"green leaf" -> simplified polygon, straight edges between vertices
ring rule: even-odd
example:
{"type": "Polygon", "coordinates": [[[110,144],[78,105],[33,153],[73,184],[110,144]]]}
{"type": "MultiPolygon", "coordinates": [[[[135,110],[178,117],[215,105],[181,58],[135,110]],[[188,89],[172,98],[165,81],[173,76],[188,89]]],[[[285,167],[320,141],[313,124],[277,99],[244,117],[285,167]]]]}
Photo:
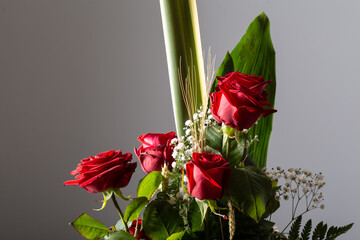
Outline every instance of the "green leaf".
{"type": "Polygon", "coordinates": [[[299,236],[300,229],[301,225],[302,217],[301,215],[296,218],[296,219],[293,223],[290,229],[289,233],[288,240],[297,240],[299,236]]]}
{"type": "MultiPolygon", "coordinates": [[[[187,212],[187,218],[190,227],[193,232],[200,231],[204,231],[204,226],[203,221],[205,216],[204,216],[200,210],[200,208],[196,201],[194,200],[193,199],[190,203],[189,209],[187,212]]],[[[205,206],[208,206],[205,204],[204,202],[205,206]]]]}
{"type": "Polygon", "coordinates": [[[310,235],[312,227],[312,221],[310,218],[306,223],[302,231],[301,235],[301,239],[304,240],[308,240],[310,239],[310,235]]]}
{"type": "Polygon", "coordinates": [[[231,200],[240,211],[249,216],[257,222],[261,219],[266,210],[266,206],[268,202],[272,196],[272,187],[270,179],[254,167],[243,167],[232,169],[230,179],[227,190],[229,196],[231,200]]]}
{"type": "Polygon", "coordinates": [[[214,126],[206,129],[205,137],[206,139],[206,144],[213,149],[222,153],[224,157],[230,164],[232,168],[238,165],[242,159],[244,152],[244,147],[246,139],[245,140],[246,136],[238,131],[235,132],[236,138],[229,138],[226,135],[224,136],[219,127],[214,126]],[[228,140],[223,146],[224,137],[228,138],[228,140]]]}
{"type": "Polygon", "coordinates": [[[154,200],[146,207],[143,216],[143,228],[146,234],[153,240],[163,240],[167,238],[173,234],[173,233],[180,232],[184,230],[184,225],[182,217],[178,213],[178,211],[171,206],[167,201],[161,200],[154,200]]]}
{"type": "Polygon", "coordinates": [[[132,235],[129,233],[123,231],[119,231],[119,232],[112,233],[107,236],[106,239],[107,240],[136,240],[136,238],[132,235]]]}
{"type": "Polygon", "coordinates": [[[150,173],[141,180],[140,181],[138,187],[138,194],[137,192],[138,197],[145,197],[149,199],[150,199],[152,195],[156,192],[160,184],[163,179],[163,177],[160,171],[153,171],[150,173]]]}
{"type": "Polygon", "coordinates": [[[199,209],[200,209],[201,218],[201,222],[202,224],[206,216],[208,208],[209,208],[208,202],[205,200],[203,200],[195,199],[197,204],[198,204],[199,209]]]}
{"type": "MultiPolygon", "coordinates": [[[[216,76],[217,77],[219,76],[221,77],[226,75],[226,74],[230,73],[234,71],[234,66],[232,58],[229,52],[227,50],[227,52],[224,59],[219,68],[216,74],[216,76]]],[[[210,93],[214,92],[218,82],[219,81],[215,78],[214,82],[213,83],[211,88],[210,93]]]]}
{"type": "MultiPolygon", "coordinates": [[[[234,70],[245,74],[263,76],[265,80],[271,80],[271,81],[266,90],[268,94],[268,100],[271,105],[269,108],[274,108],[276,82],[275,69],[275,53],[271,39],[270,32],[270,25],[269,20],[263,11],[259,16],[255,18],[248,28],[245,34],[231,53],[234,66],[234,70]]],[[[248,150],[250,158],[255,162],[260,169],[266,166],[267,151],[272,128],[273,114],[265,118],[261,117],[256,125],[255,125],[250,129],[248,134],[254,137],[256,134],[261,141],[253,143],[248,150]]]]}
{"type": "Polygon", "coordinates": [[[143,209],[147,204],[149,202],[147,198],[145,197],[140,197],[131,201],[128,205],[125,211],[124,220],[127,222],[137,219],[143,209]]]}
{"type": "Polygon", "coordinates": [[[167,240],[181,240],[185,233],[186,232],[177,232],[179,233],[175,233],[168,237],[167,240]]]}
{"type": "Polygon", "coordinates": [[[70,224],[85,238],[91,240],[99,239],[102,238],[110,232],[108,228],[105,225],[86,214],[84,213],[81,215],[74,221],[70,224]]]}

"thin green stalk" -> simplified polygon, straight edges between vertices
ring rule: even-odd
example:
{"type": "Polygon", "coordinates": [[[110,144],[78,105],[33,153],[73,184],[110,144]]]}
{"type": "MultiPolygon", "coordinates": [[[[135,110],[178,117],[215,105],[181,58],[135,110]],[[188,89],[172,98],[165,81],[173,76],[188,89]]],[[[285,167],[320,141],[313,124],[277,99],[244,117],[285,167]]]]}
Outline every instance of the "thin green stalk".
{"type": "Polygon", "coordinates": [[[196,0],[159,0],[160,4],[163,28],[168,67],[170,84],[172,99],[172,103],[174,112],[176,127],[178,136],[184,135],[184,122],[190,118],[187,112],[180,88],[178,71],[181,69],[182,80],[185,81],[189,70],[195,68],[194,76],[192,78],[195,84],[196,93],[194,93],[194,96],[197,100],[198,106],[193,107],[197,109],[201,106],[206,96],[205,75],[203,60],[200,34],[196,0]]]}
{"type": "Polygon", "coordinates": [[[129,232],[129,231],[126,221],[124,220],[124,216],[120,207],[116,199],[116,197],[114,193],[111,198],[114,204],[115,208],[116,208],[121,219],[123,223],[125,230],[125,232],[129,232]]]}

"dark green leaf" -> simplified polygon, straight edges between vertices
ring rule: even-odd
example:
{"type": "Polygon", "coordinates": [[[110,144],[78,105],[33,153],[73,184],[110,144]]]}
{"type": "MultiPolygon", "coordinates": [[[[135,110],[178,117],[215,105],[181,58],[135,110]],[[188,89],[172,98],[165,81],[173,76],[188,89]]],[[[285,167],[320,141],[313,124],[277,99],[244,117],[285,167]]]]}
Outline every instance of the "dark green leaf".
{"type": "MultiPolygon", "coordinates": [[[[275,73],[275,53],[271,39],[270,32],[270,25],[269,20],[265,14],[266,13],[262,13],[257,17],[255,18],[248,28],[245,34],[231,53],[234,66],[234,70],[246,74],[261,76],[263,76],[265,80],[271,80],[271,81],[266,90],[269,95],[268,100],[271,105],[269,108],[274,108],[276,82],[275,73]]],[[[260,141],[252,144],[248,150],[250,157],[257,165],[260,169],[266,166],[267,151],[272,127],[273,116],[271,115],[265,118],[261,117],[256,125],[251,128],[248,134],[253,136],[258,135],[260,141]]]]}
{"type": "MultiPolygon", "coordinates": [[[[187,218],[190,227],[193,232],[199,231],[203,231],[204,230],[204,226],[203,222],[205,215],[202,216],[202,213],[198,204],[195,200],[190,201],[190,205],[189,209],[187,213],[187,218]]],[[[207,206],[205,202],[205,206],[207,206]]]]}
{"type": "Polygon", "coordinates": [[[163,177],[160,171],[154,171],[150,173],[141,180],[140,181],[138,187],[138,197],[145,197],[149,199],[150,199],[152,195],[156,192],[163,178],[163,177]]]}
{"type": "Polygon", "coordinates": [[[242,159],[244,152],[244,147],[246,139],[245,138],[246,136],[239,132],[238,131],[235,133],[236,137],[234,138],[228,138],[228,140],[223,146],[223,140],[224,137],[222,132],[220,132],[220,128],[218,127],[209,127],[211,128],[207,128],[205,136],[206,138],[206,144],[213,149],[220,152],[224,157],[229,162],[231,167],[234,167],[238,165],[242,159]]]}
{"type": "Polygon", "coordinates": [[[132,235],[128,233],[123,231],[119,231],[119,232],[112,233],[107,236],[106,240],[136,240],[136,238],[132,235]]]}
{"type": "Polygon", "coordinates": [[[131,201],[128,205],[125,211],[124,220],[127,222],[132,221],[138,218],[139,215],[143,209],[147,204],[149,202],[147,198],[145,197],[140,197],[131,201]]]}
{"type": "MultiPolygon", "coordinates": [[[[221,76],[219,77],[225,76],[225,75],[234,71],[234,66],[232,58],[229,52],[227,50],[227,52],[224,59],[219,68],[216,74],[216,76],[221,76]]],[[[214,82],[213,83],[211,88],[210,93],[214,92],[218,82],[219,81],[215,78],[214,82]]]]}
{"type": "Polygon", "coordinates": [[[345,233],[349,230],[350,230],[353,225],[353,223],[352,223],[345,226],[339,227],[333,227],[335,226],[330,227],[327,233],[326,238],[328,240],[332,240],[345,233]]]}
{"type": "Polygon", "coordinates": [[[227,191],[230,198],[237,208],[245,214],[249,216],[257,222],[261,219],[266,210],[266,205],[272,196],[271,189],[272,191],[271,181],[262,173],[254,167],[244,167],[242,168],[238,168],[232,169],[231,173],[231,177],[228,186],[227,191]]]}
{"type": "Polygon", "coordinates": [[[299,236],[300,229],[301,225],[302,217],[300,214],[300,216],[296,218],[291,227],[289,233],[288,239],[291,240],[297,240],[299,236]]]}
{"type": "Polygon", "coordinates": [[[308,240],[310,239],[310,235],[312,227],[312,222],[310,218],[306,223],[302,231],[301,236],[301,240],[308,240]]]}
{"type": "Polygon", "coordinates": [[[91,240],[99,239],[104,237],[105,235],[109,233],[109,230],[105,225],[86,214],[85,213],[81,215],[74,221],[70,224],[85,238],[91,240]]]}
{"type": "Polygon", "coordinates": [[[154,200],[146,207],[144,212],[143,219],[143,227],[146,233],[151,239],[156,240],[164,240],[170,236],[174,233],[183,231],[184,227],[183,219],[182,219],[177,210],[172,207],[167,201],[161,200],[154,200]]]}
{"type": "Polygon", "coordinates": [[[320,240],[324,239],[326,231],[327,231],[327,227],[326,223],[324,226],[323,222],[320,222],[315,228],[313,233],[312,240],[320,240]]]}

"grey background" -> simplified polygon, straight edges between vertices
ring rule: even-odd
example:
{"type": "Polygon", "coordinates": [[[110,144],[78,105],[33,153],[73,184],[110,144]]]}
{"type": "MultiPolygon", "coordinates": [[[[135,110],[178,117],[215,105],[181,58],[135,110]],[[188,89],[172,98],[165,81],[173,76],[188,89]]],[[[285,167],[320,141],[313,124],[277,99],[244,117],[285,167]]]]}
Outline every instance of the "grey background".
{"type": "MultiPolygon", "coordinates": [[[[68,174],[82,158],[110,149],[121,149],[125,152],[132,151],[134,146],[140,146],[135,137],[146,132],[166,132],[174,129],[162,28],[158,0],[0,0],[0,104],[1,108],[0,129],[1,162],[0,173],[0,219],[1,239],[82,239],[68,224],[84,211],[108,225],[114,224],[117,218],[116,213],[110,204],[100,213],[90,210],[99,207],[100,194],[93,195],[77,187],[64,187],[62,183],[72,177],[68,174]]],[[[358,0],[228,0],[224,1],[208,0],[198,0],[200,26],[204,52],[211,45],[213,54],[217,56],[216,67],[220,63],[226,51],[232,49],[243,34],[252,19],[264,9],[271,21],[271,32],[277,55],[277,79],[278,83],[273,133],[270,145],[268,166],[299,167],[324,173],[327,184],[324,190],[326,209],[313,211],[309,216],[316,222],[323,220],[333,225],[344,225],[350,222],[356,222],[355,227],[343,239],[356,239],[360,235],[358,202],[360,177],[359,170],[359,87],[360,40],[358,10],[360,5],[358,0]]],[[[274,218],[281,228],[290,217],[285,203],[283,207],[274,218]]],[[[144,175],[139,167],[129,186],[123,191],[127,194],[134,192],[138,180],[144,175]]]]}

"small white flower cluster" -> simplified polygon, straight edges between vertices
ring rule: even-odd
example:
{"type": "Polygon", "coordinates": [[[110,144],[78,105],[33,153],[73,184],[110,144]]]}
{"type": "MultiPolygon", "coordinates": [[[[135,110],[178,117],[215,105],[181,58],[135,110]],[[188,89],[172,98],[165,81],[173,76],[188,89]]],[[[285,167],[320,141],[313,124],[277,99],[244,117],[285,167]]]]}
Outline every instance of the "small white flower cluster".
{"type": "Polygon", "coordinates": [[[272,180],[281,181],[281,188],[279,189],[277,197],[279,198],[281,197],[285,200],[292,199],[297,202],[295,207],[293,203],[293,216],[295,216],[298,204],[304,198],[306,202],[306,208],[305,212],[309,211],[313,209],[318,208],[324,209],[326,205],[322,204],[324,198],[322,192],[319,191],[325,184],[324,180],[323,182],[324,177],[321,172],[317,174],[313,174],[313,173],[307,170],[303,170],[300,168],[290,168],[286,171],[280,167],[276,167],[275,170],[273,167],[271,170],[263,169],[263,172],[272,180]]]}
{"type": "Polygon", "coordinates": [[[215,122],[211,113],[210,108],[205,112],[201,106],[193,116],[192,120],[187,120],[184,127],[185,135],[179,138],[172,139],[171,143],[174,147],[172,155],[175,160],[172,164],[173,169],[177,168],[180,169],[184,169],[186,163],[192,160],[192,155],[194,151],[199,148],[199,144],[194,136],[198,136],[198,132],[195,135],[195,131],[200,131],[200,128],[204,126],[205,128],[213,125],[215,122]]]}
{"type": "Polygon", "coordinates": [[[181,136],[183,137],[173,139],[170,143],[174,145],[174,147],[172,155],[175,160],[172,164],[173,169],[184,169],[185,164],[190,161],[192,160],[193,147],[191,139],[193,138],[181,136]]]}

